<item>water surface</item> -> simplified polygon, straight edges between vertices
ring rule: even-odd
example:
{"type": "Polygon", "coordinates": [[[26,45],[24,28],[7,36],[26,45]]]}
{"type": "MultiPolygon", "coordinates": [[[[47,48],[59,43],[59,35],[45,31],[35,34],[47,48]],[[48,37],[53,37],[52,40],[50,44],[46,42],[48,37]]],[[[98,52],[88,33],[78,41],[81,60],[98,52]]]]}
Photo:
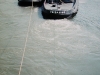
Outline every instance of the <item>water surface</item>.
{"type": "MultiPolygon", "coordinates": [[[[21,75],[100,75],[100,25],[100,14],[99,16],[100,10],[99,11],[100,6],[99,5],[100,1],[98,0],[93,1],[91,0],[80,0],[79,9],[78,13],[74,18],[70,20],[66,19],[52,20],[46,20],[42,18],[41,12],[41,8],[35,7],[33,8],[32,13],[32,17],[28,40],[27,42],[25,54],[22,68],[21,75]]],[[[31,6],[24,7],[18,6],[18,1],[16,0],[9,0],[11,1],[4,0],[0,0],[0,75],[18,75],[21,60],[24,48],[25,42],[29,21],[31,6]]]]}

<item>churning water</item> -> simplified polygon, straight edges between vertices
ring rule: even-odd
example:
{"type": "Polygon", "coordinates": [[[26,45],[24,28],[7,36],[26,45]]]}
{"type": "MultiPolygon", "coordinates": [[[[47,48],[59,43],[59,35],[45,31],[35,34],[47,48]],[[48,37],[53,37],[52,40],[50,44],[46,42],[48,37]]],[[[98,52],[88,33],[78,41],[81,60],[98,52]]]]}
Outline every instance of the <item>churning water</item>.
{"type": "MultiPolygon", "coordinates": [[[[100,1],[98,0],[80,0],[79,9],[78,13],[74,18],[69,20],[65,19],[53,20],[46,20],[42,18],[41,12],[41,8],[35,7],[33,8],[32,13],[32,17],[31,26],[29,31],[29,35],[26,47],[26,51],[25,54],[22,68],[21,75],[100,75],[100,14],[99,16],[100,10],[100,1]]],[[[18,1],[16,0],[0,0],[0,75],[18,75],[20,65],[23,52],[27,30],[29,22],[29,18],[30,14],[31,6],[26,7],[22,7],[17,5],[18,1]]]]}

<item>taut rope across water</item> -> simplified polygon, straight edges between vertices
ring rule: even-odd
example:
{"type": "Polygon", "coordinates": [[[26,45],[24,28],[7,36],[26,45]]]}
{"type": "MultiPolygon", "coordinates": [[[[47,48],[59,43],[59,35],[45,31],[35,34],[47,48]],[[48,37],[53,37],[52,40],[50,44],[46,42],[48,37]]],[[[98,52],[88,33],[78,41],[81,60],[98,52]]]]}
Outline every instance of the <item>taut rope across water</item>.
{"type": "Polygon", "coordinates": [[[19,73],[18,75],[20,75],[22,68],[24,56],[26,49],[26,48],[28,37],[29,32],[31,24],[32,12],[33,4],[33,0],[32,1],[32,6],[30,12],[30,17],[28,27],[26,38],[24,48],[22,57],[20,66],[19,73]]]}

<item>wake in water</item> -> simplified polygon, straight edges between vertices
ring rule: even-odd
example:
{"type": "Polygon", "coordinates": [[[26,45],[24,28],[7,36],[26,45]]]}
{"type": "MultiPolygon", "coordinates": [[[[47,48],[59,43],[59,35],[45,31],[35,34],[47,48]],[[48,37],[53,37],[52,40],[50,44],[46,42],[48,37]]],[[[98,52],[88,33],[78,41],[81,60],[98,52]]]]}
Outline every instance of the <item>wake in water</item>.
{"type": "MultiPolygon", "coordinates": [[[[36,23],[39,25],[35,25],[34,28],[35,29],[31,29],[31,33],[34,34],[34,31],[36,35],[35,36],[40,39],[43,40],[50,42],[55,41],[53,40],[62,37],[60,36],[65,36],[66,39],[66,37],[69,38],[74,38],[77,34],[78,33],[82,32],[82,30],[80,25],[74,24],[74,22],[64,19],[60,20],[45,20],[42,24],[36,23]]],[[[84,35],[82,33],[80,34],[84,35]]]]}
{"type": "Polygon", "coordinates": [[[47,42],[51,43],[55,41],[55,43],[59,45],[59,46],[68,47],[66,46],[71,47],[78,49],[76,48],[83,48],[87,47],[90,43],[89,42],[91,41],[98,40],[98,37],[94,35],[90,32],[84,29],[85,28],[80,25],[76,24],[73,22],[69,20],[63,19],[61,20],[46,20],[40,24],[38,23],[32,28],[31,29],[31,34],[35,36],[35,38],[37,38],[39,40],[43,40],[47,42]],[[86,42],[88,41],[88,43],[84,43],[86,42]]]}

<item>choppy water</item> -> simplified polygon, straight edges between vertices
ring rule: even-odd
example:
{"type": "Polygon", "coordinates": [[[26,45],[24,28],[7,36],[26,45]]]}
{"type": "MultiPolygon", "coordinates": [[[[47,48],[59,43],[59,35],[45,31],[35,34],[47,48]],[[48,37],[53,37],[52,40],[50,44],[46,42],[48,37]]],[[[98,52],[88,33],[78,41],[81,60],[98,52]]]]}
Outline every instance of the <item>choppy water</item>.
{"type": "MultiPolygon", "coordinates": [[[[99,6],[100,1],[98,0],[80,0],[79,9],[77,16],[70,20],[65,19],[55,20],[44,20],[42,17],[41,12],[41,8],[36,7],[31,11],[33,11],[31,25],[29,33],[28,41],[27,43],[25,55],[22,68],[21,75],[100,75],[100,14],[99,16],[100,10],[100,4],[99,6]]],[[[0,75],[18,75],[21,59],[24,48],[25,41],[29,20],[31,6],[25,7],[21,7],[17,5],[18,1],[16,0],[0,0],[0,75]]]]}

